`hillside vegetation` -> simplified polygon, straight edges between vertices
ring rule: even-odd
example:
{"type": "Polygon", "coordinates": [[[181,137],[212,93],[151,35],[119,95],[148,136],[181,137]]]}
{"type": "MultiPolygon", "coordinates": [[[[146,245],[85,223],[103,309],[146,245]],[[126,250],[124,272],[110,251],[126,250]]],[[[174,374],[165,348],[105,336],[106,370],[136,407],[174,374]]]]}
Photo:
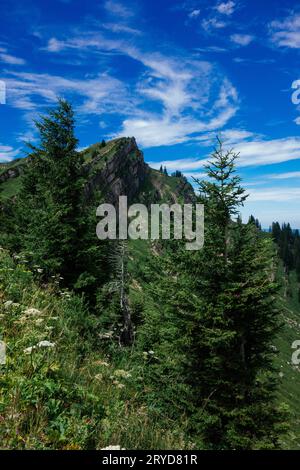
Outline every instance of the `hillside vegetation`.
{"type": "Polygon", "coordinates": [[[142,449],[146,448],[163,449],[174,448],[185,449],[192,445],[184,437],[184,428],[167,417],[149,403],[147,398],[149,393],[143,377],[148,365],[147,352],[137,355],[129,350],[120,352],[113,336],[99,326],[99,318],[88,311],[81,298],[59,287],[59,277],[47,285],[40,285],[37,268],[31,271],[25,258],[16,256],[14,260],[5,250],[0,249],[0,333],[7,346],[7,364],[0,366],[1,393],[0,398],[0,440],[2,449],[98,449],[111,445],[120,445],[125,448],[142,449]]]}
{"type": "Polygon", "coordinates": [[[207,178],[195,181],[198,197],[180,171],[169,177],[167,169],[153,170],[146,164],[134,138],[124,138],[96,144],[80,152],[74,130],[75,121],[71,104],[61,99],[56,108],[37,123],[40,140],[25,160],[2,166],[0,177],[1,198],[0,265],[0,336],[7,346],[7,362],[0,366],[1,378],[0,415],[2,422],[0,440],[3,449],[99,449],[112,445],[127,449],[194,449],[233,450],[297,448],[300,429],[299,403],[296,397],[299,377],[298,367],[291,365],[291,345],[298,333],[300,260],[300,235],[293,236],[289,226],[274,226],[271,234],[263,233],[256,219],[243,224],[238,212],[247,198],[235,165],[238,154],[224,149],[219,139],[206,168],[207,178]],[[156,240],[99,240],[96,235],[96,208],[102,201],[117,204],[119,195],[128,195],[129,203],[196,202],[203,204],[205,210],[204,245],[202,249],[186,250],[186,239],[156,240]]]}

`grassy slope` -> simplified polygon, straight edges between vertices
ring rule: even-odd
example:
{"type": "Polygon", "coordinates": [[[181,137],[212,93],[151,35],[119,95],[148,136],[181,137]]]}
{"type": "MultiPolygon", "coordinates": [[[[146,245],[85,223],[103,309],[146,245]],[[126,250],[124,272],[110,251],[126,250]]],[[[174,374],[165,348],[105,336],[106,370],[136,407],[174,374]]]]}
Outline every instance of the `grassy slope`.
{"type": "Polygon", "coordinates": [[[4,250],[0,249],[0,337],[7,343],[7,364],[0,366],[0,419],[2,424],[0,428],[0,449],[100,449],[110,445],[118,445],[126,449],[187,449],[189,444],[184,439],[181,423],[173,422],[152,409],[147,402],[148,392],[143,380],[144,370],[148,365],[142,354],[138,362],[133,358],[131,350],[120,350],[115,340],[102,337],[98,318],[88,313],[80,298],[61,290],[56,282],[48,286],[39,286],[37,269],[29,270],[25,259],[13,260],[4,250]],[[40,341],[49,341],[53,347],[37,347],[40,341]],[[27,348],[35,346],[30,353],[27,348]]]}
{"type": "Polygon", "coordinates": [[[291,363],[291,357],[293,352],[292,343],[296,340],[300,340],[300,304],[298,301],[298,285],[294,271],[289,275],[288,286],[289,295],[285,298],[284,294],[286,281],[283,272],[282,266],[280,266],[278,272],[278,276],[282,284],[278,301],[280,310],[282,311],[283,328],[275,344],[278,349],[278,355],[276,361],[280,376],[280,382],[279,397],[280,401],[288,404],[290,409],[291,415],[290,423],[291,427],[290,431],[282,440],[282,444],[285,449],[295,449],[299,450],[300,446],[300,369],[291,363]]]}
{"type": "Polygon", "coordinates": [[[9,199],[16,195],[20,191],[22,183],[21,181],[21,177],[19,175],[18,177],[9,179],[1,184],[0,187],[0,200],[4,201],[9,199]]]}

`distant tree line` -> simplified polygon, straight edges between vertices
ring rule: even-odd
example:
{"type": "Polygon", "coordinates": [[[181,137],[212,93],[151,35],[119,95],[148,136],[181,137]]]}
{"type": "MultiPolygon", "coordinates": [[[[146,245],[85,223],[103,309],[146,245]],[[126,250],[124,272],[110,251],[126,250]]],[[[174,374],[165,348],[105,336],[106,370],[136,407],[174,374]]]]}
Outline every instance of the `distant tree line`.
{"type": "Polygon", "coordinates": [[[289,223],[284,223],[281,225],[277,222],[273,222],[269,230],[270,230],[273,239],[278,247],[278,251],[279,255],[283,262],[286,273],[288,273],[292,270],[295,270],[297,275],[297,279],[300,283],[300,235],[298,229],[294,230],[291,227],[289,223]]]}

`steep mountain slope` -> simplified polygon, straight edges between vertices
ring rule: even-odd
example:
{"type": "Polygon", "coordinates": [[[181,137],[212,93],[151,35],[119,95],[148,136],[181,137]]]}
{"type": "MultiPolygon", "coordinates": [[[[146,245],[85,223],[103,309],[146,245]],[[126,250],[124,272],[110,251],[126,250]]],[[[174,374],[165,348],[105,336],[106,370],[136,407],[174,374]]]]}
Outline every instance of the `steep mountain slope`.
{"type": "MultiPolygon", "coordinates": [[[[184,177],[167,176],[151,168],[145,163],[143,154],[138,147],[134,138],[122,138],[112,140],[106,143],[97,143],[80,152],[84,160],[83,171],[87,180],[85,190],[87,200],[94,190],[101,190],[106,196],[106,201],[115,203],[120,195],[127,195],[130,202],[137,201],[149,204],[164,200],[171,202],[182,201],[191,202],[194,198],[194,193],[192,187],[184,177]]],[[[22,159],[18,159],[8,163],[0,164],[0,200],[5,200],[15,195],[21,187],[22,174],[29,157],[22,159]]]]}

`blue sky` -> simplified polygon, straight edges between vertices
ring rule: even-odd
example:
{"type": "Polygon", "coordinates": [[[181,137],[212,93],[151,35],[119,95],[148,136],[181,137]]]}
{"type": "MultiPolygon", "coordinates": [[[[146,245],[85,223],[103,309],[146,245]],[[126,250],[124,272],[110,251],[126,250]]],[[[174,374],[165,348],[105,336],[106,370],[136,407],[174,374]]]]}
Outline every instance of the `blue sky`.
{"type": "MultiPolygon", "coordinates": [[[[162,0],[96,1],[70,0],[16,1],[0,0],[1,23],[0,38],[0,85],[6,86],[6,102],[0,105],[0,161],[9,161],[24,154],[24,141],[37,139],[32,120],[56,102],[57,95],[73,101],[77,116],[77,132],[81,149],[99,140],[120,136],[135,136],[148,162],[155,168],[164,163],[170,171],[181,169],[188,177],[202,175],[203,163],[211,151],[216,134],[221,134],[226,147],[232,147],[240,153],[238,170],[250,195],[242,213],[245,221],[251,212],[267,227],[273,220],[290,221],[294,227],[300,227],[300,98],[300,71],[299,67],[300,39],[300,5],[297,1],[225,0],[162,0]]],[[[0,103],[4,99],[0,89],[0,103]]]]}

